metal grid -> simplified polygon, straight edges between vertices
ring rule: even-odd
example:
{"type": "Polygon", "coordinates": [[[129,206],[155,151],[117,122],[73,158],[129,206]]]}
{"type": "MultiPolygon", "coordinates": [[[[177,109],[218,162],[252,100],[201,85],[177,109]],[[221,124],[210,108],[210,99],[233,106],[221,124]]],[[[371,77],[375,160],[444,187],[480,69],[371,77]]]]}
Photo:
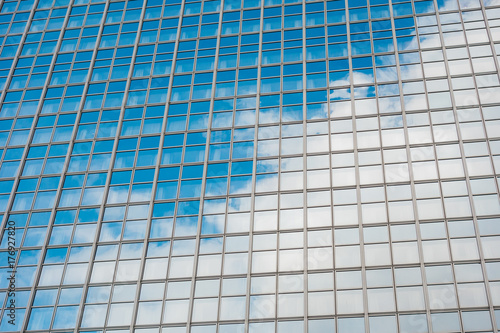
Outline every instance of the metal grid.
{"type": "MultiPolygon", "coordinates": [[[[346,2],[206,1],[202,2],[82,1],[4,1],[0,12],[4,37],[0,54],[4,84],[0,114],[3,151],[1,168],[3,224],[15,220],[17,243],[17,327],[8,326],[3,310],[1,331],[108,332],[389,332],[497,332],[500,279],[498,175],[500,147],[498,139],[498,11],[494,2],[346,2]]],[[[3,259],[8,256],[5,231],[1,245],[3,259]]],[[[10,300],[3,291],[4,308],[10,300]]]]}

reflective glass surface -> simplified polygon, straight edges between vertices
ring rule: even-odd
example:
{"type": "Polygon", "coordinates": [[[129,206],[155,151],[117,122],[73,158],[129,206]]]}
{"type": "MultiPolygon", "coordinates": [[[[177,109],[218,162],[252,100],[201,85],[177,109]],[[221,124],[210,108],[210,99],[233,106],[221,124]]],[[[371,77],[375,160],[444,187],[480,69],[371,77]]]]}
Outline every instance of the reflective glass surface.
{"type": "Polygon", "coordinates": [[[321,1],[269,0],[3,0],[0,4],[0,332],[275,333],[412,333],[497,332],[500,328],[500,2],[496,0],[333,0],[321,1]]]}

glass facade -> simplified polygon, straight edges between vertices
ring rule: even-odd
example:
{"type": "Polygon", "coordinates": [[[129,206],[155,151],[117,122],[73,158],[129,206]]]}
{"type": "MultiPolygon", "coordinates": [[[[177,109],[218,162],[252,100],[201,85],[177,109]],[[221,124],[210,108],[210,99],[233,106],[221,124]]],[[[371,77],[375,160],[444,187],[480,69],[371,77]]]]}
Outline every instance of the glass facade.
{"type": "Polygon", "coordinates": [[[3,0],[0,5],[0,212],[2,231],[0,247],[0,332],[275,333],[395,333],[498,332],[500,325],[500,213],[499,192],[500,158],[500,0],[350,0],[320,1],[274,0],[129,0],[3,0]]]}

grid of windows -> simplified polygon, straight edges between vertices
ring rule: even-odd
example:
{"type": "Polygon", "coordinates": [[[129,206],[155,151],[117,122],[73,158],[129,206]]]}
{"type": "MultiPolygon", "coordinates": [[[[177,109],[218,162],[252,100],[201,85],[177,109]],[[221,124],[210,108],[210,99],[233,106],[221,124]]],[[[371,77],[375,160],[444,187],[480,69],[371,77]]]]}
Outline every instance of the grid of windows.
{"type": "Polygon", "coordinates": [[[4,0],[0,5],[0,216],[3,228],[0,249],[0,332],[274,333],[412,333],[497,332],[500,328],[500,3],[496,0],[330,0],[326,1],[270,0],[4,0]],[[15,224],[16,295],[9,295],[8,226],[15,224]],[[9,304],[15,302],[16,324],[9,323],[9,304]]]}

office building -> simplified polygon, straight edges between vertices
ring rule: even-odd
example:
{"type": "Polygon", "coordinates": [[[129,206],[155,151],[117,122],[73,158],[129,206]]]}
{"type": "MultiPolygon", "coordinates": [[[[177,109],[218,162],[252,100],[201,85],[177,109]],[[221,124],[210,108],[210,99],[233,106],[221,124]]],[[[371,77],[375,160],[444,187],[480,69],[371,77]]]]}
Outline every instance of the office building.
{"type": "Polygon", "coordinates": [[[0,2],[0,211],[3,231],[0,249],[0,332],[175,333],[417,333],[498,332],[500,325],[500,215],[499,192],[500,154],[500,2],[496,0],[337,0],[333,1],[261,0],[112,0],[4,0],[0,2]]]}

